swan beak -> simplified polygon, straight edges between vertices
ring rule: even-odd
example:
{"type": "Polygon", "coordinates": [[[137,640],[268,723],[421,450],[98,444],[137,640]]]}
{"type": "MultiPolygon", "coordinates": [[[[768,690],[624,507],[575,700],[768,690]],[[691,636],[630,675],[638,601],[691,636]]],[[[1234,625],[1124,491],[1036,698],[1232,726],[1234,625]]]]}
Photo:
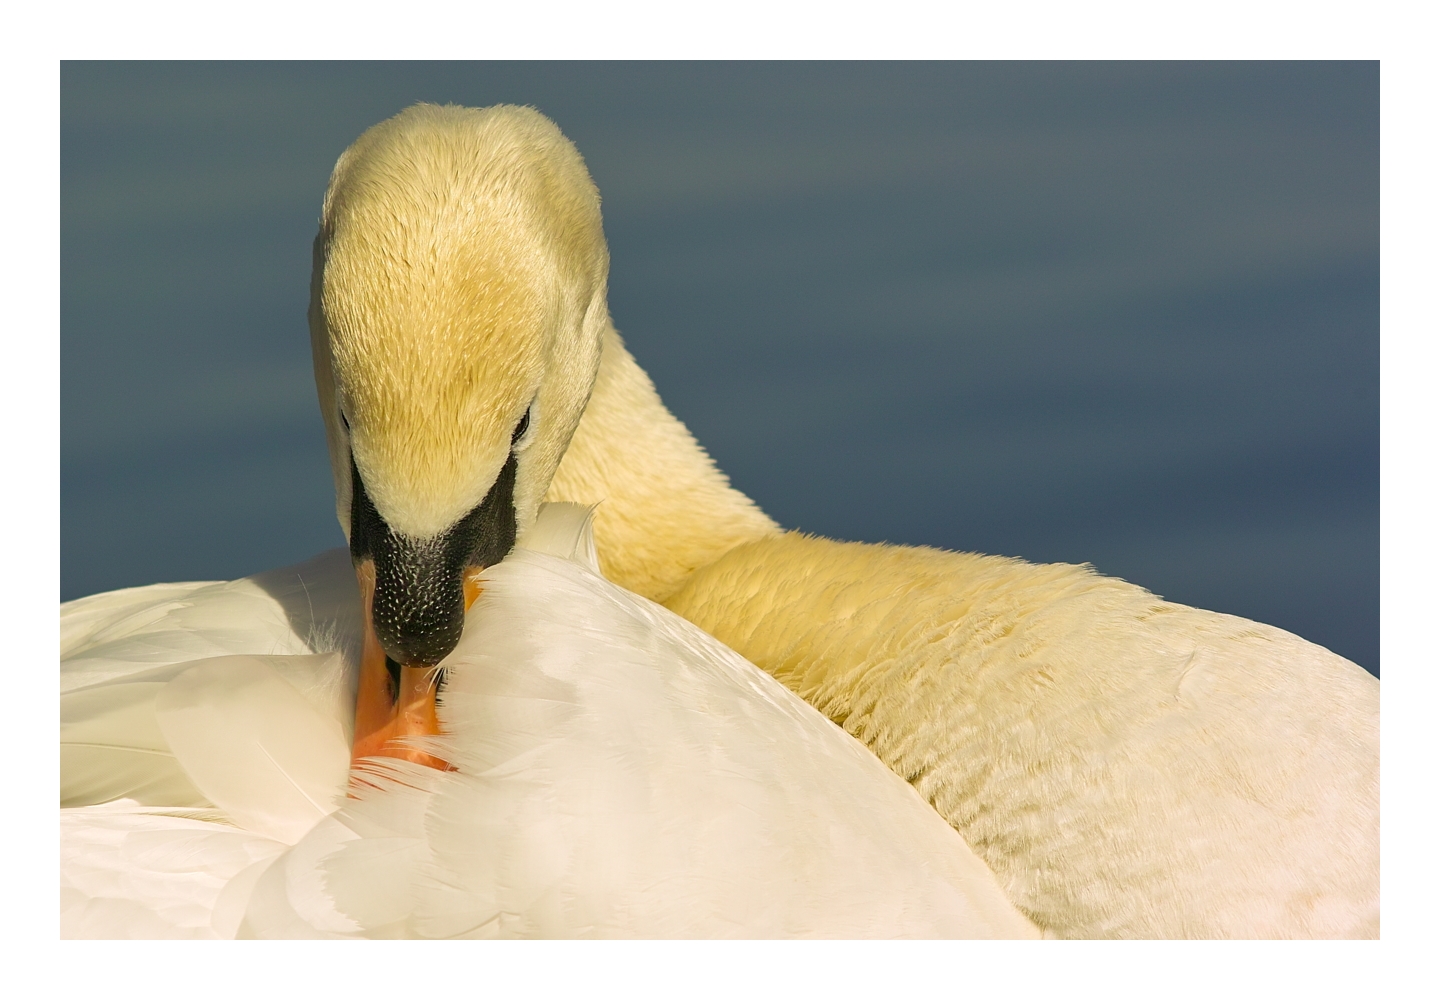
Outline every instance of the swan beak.
{"type": "MultiPolygon", "coordinates": [[[[403,759],[441,770],[453,770],[448,762],[415,746],[425,739],[442,734],[435,707],[440,675],[439,666],[422,663],[397,664],[388,658],[375,632],[372,614],[376,576],[374,560],[366,559],[356,564],[356,573],[363,604],[365,631],[356,704],[352,767],[369,757],[390,757],[403,759]]],[[[481,591],[477,569],[466,574],[464,581],[465,606],[467,611],[481,591]]]]}

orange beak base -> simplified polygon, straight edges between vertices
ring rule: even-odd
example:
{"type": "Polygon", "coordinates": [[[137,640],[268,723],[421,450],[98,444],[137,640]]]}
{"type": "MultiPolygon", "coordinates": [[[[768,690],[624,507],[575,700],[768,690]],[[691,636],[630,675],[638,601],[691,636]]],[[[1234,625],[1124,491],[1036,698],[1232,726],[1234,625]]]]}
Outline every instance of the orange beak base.
{"type": "MultiPolygon", "coordinates": [[[[439,668],[426,664],[403,664],[396,670],[389,662],[374,630],[372,616],[375,581],[374,563],[366,560],[357,564],[356,571],[363,603],[365,630],[356,707],[354,738],[352,748],[352,767],[366,757],[390,757],[403,759],[441,770],[453,770],[447,762],[414,746],[417,738],[432,737],[442,733],[435,708],[439,668]]],[[[466,575],[464,583],[466,610],[480,593],[478,569],[466,575]]]]}

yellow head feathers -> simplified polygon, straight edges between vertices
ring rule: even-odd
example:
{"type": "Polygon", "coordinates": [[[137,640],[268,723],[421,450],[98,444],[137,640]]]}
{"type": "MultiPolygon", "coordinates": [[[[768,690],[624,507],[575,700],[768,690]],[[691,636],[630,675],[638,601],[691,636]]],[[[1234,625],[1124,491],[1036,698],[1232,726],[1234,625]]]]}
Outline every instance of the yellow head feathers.
{"type": "Polygon", "coordinates": [[[340,518],[348,530],[351,454],[376,508],[395,532],[422,539],[443,531],[481,502],[509,453],[513,430],[532,403],[531,429],[517,452],[516,514],[522,533],[532,520],[588,399],[606,326],[605,287],[608,265],[596,190],[576,149],[547,118],[532,109],[506,106],[480,109],[418,105],[368,130],[339,158],[325,198],[312,292],[311,320],[317,382],[329,434],[340,518]]]}

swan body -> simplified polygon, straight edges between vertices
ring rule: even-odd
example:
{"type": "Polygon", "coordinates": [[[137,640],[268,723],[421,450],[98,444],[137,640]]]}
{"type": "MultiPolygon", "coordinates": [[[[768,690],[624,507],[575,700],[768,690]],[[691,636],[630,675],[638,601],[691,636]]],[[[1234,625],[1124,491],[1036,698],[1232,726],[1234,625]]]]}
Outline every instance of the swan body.
{"type": "Polygon", "coordinates": [[[62,663],[62,755],[143,756],[161,781],[92,758],[61,766],[66,801],[107,800],[62,810],[62,921],[69,936],[431,937],[1034,937],[1039,933],[1007,900],[989,870],[916,792],[861,746],[761,671],[675,614],[601,579],[586,562],[585,509],[556,504],[533,526],[529,545],[486,573],[485,593],[469,612],[463,639],[448,659],[440,750],[457,770],[444,772],[398,760],[372,760],[349,799],[345,698],[354,671],[354,579],[342,554],[234,584],[149,588],[90,598],[61,609],[73,651],[62,663]],[[171,664],[159,650],[177,635],[194,650],[229,653],[171,664]]]}

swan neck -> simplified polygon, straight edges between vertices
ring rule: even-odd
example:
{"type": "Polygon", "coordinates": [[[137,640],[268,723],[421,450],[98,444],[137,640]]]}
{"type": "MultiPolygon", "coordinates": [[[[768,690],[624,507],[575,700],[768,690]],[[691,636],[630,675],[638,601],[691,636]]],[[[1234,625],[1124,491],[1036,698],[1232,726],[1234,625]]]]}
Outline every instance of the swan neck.
{"type": "Polygon", "coordinates": [[[606,578],[655,601],[662,601],[678,590],[695,570],[714,561],[736,545],[781,533],[779,527],[748,497],[733,487],[684,425],[665,407],[648,377],[607,322],[599,369],[591,397],[545,499],[595,505],[594,535],[601,568],[606,578]]]}

